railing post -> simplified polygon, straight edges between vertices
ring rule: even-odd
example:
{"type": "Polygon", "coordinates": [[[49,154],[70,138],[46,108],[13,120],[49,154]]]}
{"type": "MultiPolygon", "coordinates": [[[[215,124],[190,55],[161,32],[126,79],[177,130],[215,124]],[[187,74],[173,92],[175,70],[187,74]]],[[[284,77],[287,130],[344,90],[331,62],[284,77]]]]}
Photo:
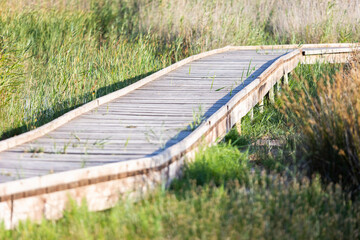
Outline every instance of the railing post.
{"type": "Polygon", "coordinates": [[[253,121],[254,116],[254,112],[252,107],[249,113],[251,121],[252,119],[253,121]]]}
{"type": "Polygon", "coordinates": [[[241,135],[241,117],[238,122],[236,124],[236,129],[239,135],[241,135]]]}
{"type": "Polygon", "coordinates": [[[287,72],[285,72],[284,79],[284,84],[287,85],[289,84],[289,79],[288,81],[289,73],[287,72]]]}
{"type": "Polygon", "coordinates": [[[276,95],[279,96],[281,95],[281,78],[276,84],[276,95]]]}
{"type": "Polygon", "coordinates": [[[274,89],[274,88],[273,86],[269,91],[269,99],[272,104],[276,103],[275,102],[274,89]]]}
{"type": "Polygon", "coordinates": [[[260,113],[263,113],[264,109],[264,98],[262,97],[259,103],[260,113]]]}

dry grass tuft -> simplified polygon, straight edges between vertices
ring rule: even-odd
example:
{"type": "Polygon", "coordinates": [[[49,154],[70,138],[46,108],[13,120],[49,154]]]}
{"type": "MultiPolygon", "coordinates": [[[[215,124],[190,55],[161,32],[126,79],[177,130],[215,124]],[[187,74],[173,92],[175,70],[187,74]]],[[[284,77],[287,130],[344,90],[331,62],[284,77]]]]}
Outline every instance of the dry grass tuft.
{"type": "Polygon", "coordinates": [[[310,174],[317,173],[321,174],[325,182],[332,182],[341,183],[345,189],[351,192],[356,192],[360,190],[360,90],[360,55],[356,54],[350,64],[341,69],[334,78],[314,79],[311,81],[298,80],[302,82],[302,87],[296,91],[293,90],[283,97],[284,103],[283,110],[292,120],[292,124],[299,126],[301,147],[300,151],[305,159],[305,162],[310,174]]]}
{"type": "Polygon", "coordinates": [[[143,30],[151,27],[152,31],[174,39],[179,36],[183,37],[205,49],[218,47],[230,44],[237,45],[260,44],[275,38],[277,42],[288,43],[295,43],[344,42],[359,38],[360,6],[360,1],[324,0],[317,1],[257,0],[225,1],[217,0],[211,1],[171,0],[156,1],[140,0],[140,26],[143,30]]]}
{"type": "Polygon", "coordinates": [[[139,31],[147,33],[151,31],[164,39],[172,41],[181,38],[185,43],[194,45],[203,50],[229,45],[259,45],[265,42],[274,44],[283,43],[310,43],[333,42],[349,42],[360,37],[359,25],[360,27],[360,0],[320,0],[316,1],[308,0],[304,1],[270,0],[251,0],[229,1],[216,0],[212,1],[200,0],[195,1],[191,0],[96,0],[20,0],[16,1],[6,0],[0,0],[3,4],[2,9],[7,9],[13,11],[23,11],[23,9],[53,9],[69,11],[73,10],[80,11],[90,11],[92,4],[112,4],[114,9],[120,6],[129,6],[135,11],[133,15],[138,17],[133,23],[139,31]]]}

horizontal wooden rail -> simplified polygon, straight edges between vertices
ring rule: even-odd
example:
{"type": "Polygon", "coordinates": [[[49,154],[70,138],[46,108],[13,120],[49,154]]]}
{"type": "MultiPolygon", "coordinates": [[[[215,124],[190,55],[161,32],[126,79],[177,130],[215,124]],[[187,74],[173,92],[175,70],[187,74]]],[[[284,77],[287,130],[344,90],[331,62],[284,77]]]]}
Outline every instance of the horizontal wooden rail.
{"type": "Polygon", "coordinates": [[[353,44],[318,44],[301,46],[293,45],[233,47],[231,46],[192,56],[162,70],[127,87],[88,103],[39,128],[29,132],[0,142],[0,152],[35,139],[48,133],[76,117],[124,95],[162,76],[179,67],[198,59],[218,53],[234,50],[254,50],[295,49],[276,60],[272,64],[247,86],[237,93],[224,105],[199,126],[188,136],[181,141],[154,156],[133,160],[74,170],[0,184],[0,217],[8,228],[15,226],[19,221],[27,219],[38,221],[44,217],[48,219],[56,219],[60,217],[70,197],[79,203],[84,199],[86,200],[90,211],[102,210],[114,206],[121,196],[126,193],[136,195],[141,194],[159,184],[169,184],[171,180],[179,175],[185,159],[192,159],[199,146],[213,143],[221,138],[265,96],[282,77],[290,72],[300,63],[313,63],[318,60],[322,61],[343,63],[347,61],[357,45],[353,44]]]}
{"type": "Polygon", "coordinates": [[[354,51],[353,48],[324,48],[322,49],[303,49],[303,55],[319,55],[330,54],[347,53],[352,53],[354,51]]]}

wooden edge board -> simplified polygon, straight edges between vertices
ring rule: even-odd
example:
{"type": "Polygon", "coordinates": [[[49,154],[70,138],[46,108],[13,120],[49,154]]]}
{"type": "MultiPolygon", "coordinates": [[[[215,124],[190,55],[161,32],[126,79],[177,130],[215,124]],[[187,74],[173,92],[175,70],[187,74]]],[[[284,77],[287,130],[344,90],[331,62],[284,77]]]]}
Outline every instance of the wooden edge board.
{"type": "Polygon", "coordinates": [[[325,43],[323,44],[302,44],[282,45],[268,45],[248,46],[228,46],[230,51],[235,50],[273,50],[290,49],[294,49],[303,48],[301,49],[310,48],[352,48],[359,47],[359,43],[325,43]]]}
{"type": "Polygon", "coordinates": [[[333,48],[329,49],[303,49],[303,55],[315,55],[328,54],[345,53],[350,53],[354,51],[354,49],[352,48],[333,48]]]}
{"type": "Polygon", "coordinates": [[[360,43],[326,43],[322,44],[304,44],[300,46],[302,49],[315,48],[356,48],[360,46],[360,43]]]}
{"type": "MultiPolygon", "coordinates": [[[[16,146],[38,138],[52,131],[79,116],[101,105],[105,104],[134,90],[139,88],[152,81],[184,65],[193,61],[212,55],[234,50],[260,50],[264,49],[268,50],[283,49],[289,49],[300,48],[302,45],[262,45],[258,46],[227,46],[223,48],[217,49],[191,56],[178,62],[155,73],[126,87],[92,101],[81,106],[40,127],[30,131],[8,139],[0,141],[0,152],[1,152],[16,146]]],[[[302,47],[311,48],[338,47],[355,47],[359,44],[347,43],[345,44],[306,44],[302,47]]]]}

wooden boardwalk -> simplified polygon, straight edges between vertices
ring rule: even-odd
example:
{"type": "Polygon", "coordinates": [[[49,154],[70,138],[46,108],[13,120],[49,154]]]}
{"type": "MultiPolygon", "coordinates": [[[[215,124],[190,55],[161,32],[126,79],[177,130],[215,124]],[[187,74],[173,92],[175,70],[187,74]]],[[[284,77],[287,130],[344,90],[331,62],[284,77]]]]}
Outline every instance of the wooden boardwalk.
{"type": "Polygon", "coordinates": [[[269,92],[283,75],[287,80],[287,74],[300,63],[312,63],[316,61],[337,62],[346,62],[353,50],[353,44],[334,44],[329,45],[283,46],[241,47],[227,47],[191,57],[169,67],[124,89],[110,94],[72,111],[42,127],[28,133],[0,142],[0,217],[9,228],[15,226],[19,221],[28,218],[39,221],[42,217],[53,219],[60,218],[70,196],[80,203],[83,198],[87,199],[89,210],[101,210],[113,206],[123,193],[144,191],[155,184],[167,182],[176,177],[181,168],[186,157],[192,158],[199,145],[213,142],[220,138],[269,92]]]}
{"type": "Polygon", "coordinates": [[[99,107],[79,117],[50,133],[33,141],[0,153],[0,182],[4,182],[19,179],[37,176],[74,169],[140,158],[155,155],[189,135],[200,122],[207,119],[222,106],[233,96],[257,77],[280,56],[284,54],[290,50],[268,50],[264,51],[248,50],[241,51],[231,51],[211,56],[191,62],[146,85],[120,98],[99,107]]]}

